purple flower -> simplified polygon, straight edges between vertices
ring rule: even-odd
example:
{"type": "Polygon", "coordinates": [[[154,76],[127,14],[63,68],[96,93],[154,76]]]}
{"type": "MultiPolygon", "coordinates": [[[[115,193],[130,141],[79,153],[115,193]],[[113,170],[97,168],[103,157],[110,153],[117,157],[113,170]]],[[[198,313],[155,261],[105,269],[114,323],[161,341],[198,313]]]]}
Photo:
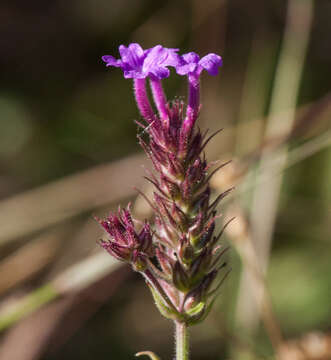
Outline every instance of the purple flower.
{"type": "Polygon", "coordinates": [[[183,63],[180,56],[176,52],[180,49],[165,48],[160,45],[157,45],[149,50],[143,65],[143,72],[148,75],[145,76],[152,75],[159,79],[167,78],[170,74],[170,70],[166,67],[171,66],[176,67],[183,63]]]}
{"type": "Polygon", "coordinates": [[[125,78],[143,79],[149,76],[161,79],[168,77],[170,73],[168,66],[176,67],[183,63],[180,57],[177,53],[178,49],[173,49],[165,48],[160,45],[158,45],[150,49],[143,50],[140,45],[136,43],[132,43],[127,47],[122,45],[118,48],[122,59],[116,59],[110,55],[106,55],[102,56],[102,60],[106,63],[106,66],[110,66],[119,67],[123,70],[125,78]]]}
{"type": "Polygon", "coordinates": [[[207,55],[200,59],[199,55],[194,52],[190,52],[182,56],[182,64],[176,65],[176,70],[179,75],[195,75],[199,76],[204,69],[210,74],[214,76],[218,74],[218,69],[222,64],[222,59],[219,55],[211,53],[207,55]]]}
{"type": "Polygon", "coordinates": [[[115,59],[112,55],[106,55],[102,56],[102,61],[106,62],[106,66],[110,66],[119,67],[123,70],[125,78],[146,78],[142,71],[143,64],[146,57],[146,51],[143,50],[139,44],[133,43],[127,47],[123,45],[120,45],[119,52],[121,56],[120,60],[115,59]]]}

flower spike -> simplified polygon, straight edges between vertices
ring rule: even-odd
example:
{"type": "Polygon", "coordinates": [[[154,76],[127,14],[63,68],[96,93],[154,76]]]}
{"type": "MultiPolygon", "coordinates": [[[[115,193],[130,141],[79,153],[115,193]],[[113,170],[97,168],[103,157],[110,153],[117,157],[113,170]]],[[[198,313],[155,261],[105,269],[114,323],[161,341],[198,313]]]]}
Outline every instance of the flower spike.
{"type": "Polygon", "coordinates": [[[226,191],[211,202],[211,190],[209,182],[212,175],[228,163],[223,164],[211,171],[212,163],[207,163],[204,153],[205,147],[214,134],[208,138],[195,125],[200,111],[200,75],[204,69],[211,75],[216,76],[223,59],[218,55],[211,53],[201,58],[194,51],[178,56],[178,49],[166,48],[160,45],[144,50],[139,44],[133,43],[128,46],[121,45],[119,49],[121,59],[116,59],[110,55],[106,55],[102,58],[106,65],[119,68],[124,72],[124,77],[133,79],[136,102],[139,110],[145,122],[137,122],[143,129],[138,141],[154,165],[154,173],[150,172],[146,178],[154,187],[153,198],[149,199],[139,191],[149,204],[154,212],[153,232],[147,220],[143,223],[141,228],[137,229],[129,207],[109,216],[104,220],[98,220],[109,236],[109,240],[102,240],[99,244],[113,256],[132,265],[133,269],[141,273],[150,289],[156,304],[162,315],[175,321],[177,328],[193,325],[201,321],[207,316],[214,301],[216,292],[223,281],[216,283],[217,276],[228,263],[223,260],[227,250],[217,251],[220,247],[218,241],[225,228],[232,220],[227,222],[219,234],[215,235],[217,215],[217,205],[230,191],[226,191]],[[170,67],[175,68],[177,74],[188,76],[189,94],[185,112],[184,102],[179,100],[168,103],[160,81],[170,76],[170,67]],[[146,83],[149,83],[157,114],[155,113],[149,101],[146,83]]]}

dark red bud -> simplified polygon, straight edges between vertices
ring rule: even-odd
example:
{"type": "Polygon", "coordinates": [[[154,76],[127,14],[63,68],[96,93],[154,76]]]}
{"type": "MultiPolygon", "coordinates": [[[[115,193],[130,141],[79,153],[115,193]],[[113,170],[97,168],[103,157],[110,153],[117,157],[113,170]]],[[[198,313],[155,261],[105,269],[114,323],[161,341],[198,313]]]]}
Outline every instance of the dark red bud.
{"type": "Polygon", "coordinates": [[[170,180],[165,176],[161,176],[161,188],[162,190],[169,198],[174,199],[178,198],[179,194],[180,194],[180,190],[177,184],[176,184],[170,180]]]}
{"type": "Polygon", "coordinates": [[[201,290],[203,294],[204,297],[208,292],[212,284],[216,277],[218,272],[217,270],[214,270],[212,271],[206,275],[202,281],[201,286],[201,290]]]}
{"type": "Polygon", "coordinates": [[[110,241],[106,241],[102,240],[100,244],[107,252],[119,260],[129,262],[131,259],[131,251],[129,247],[123,246],[120,245],[110,241]]]}
{"type": "Polygon", "coordinates": [[[204,214],[201,210],[195,218],[193,224],[190,226],[189,231],[190,236],[193,238],[197,237],[202,231],[204,223],[204,214]]]}
{"type": "Polygon", "coordinates": [[[146,257],[142,255],[139,251],[135,250],[134,250],[131,261],[132,265],[132,267],[134,270],[135,271],[140,272],[144,271],[147,267],[147,264],[146,257]]]}
{"type": "Polygon", "coordinates": [[[184,310],[187,311],[191,310],[193,308],[200,303],[203,299],[201,285],[188,292],[186,296],[185,295],[184,304],[184,310]]]}
{"type": "Polygon", "coordinates": [[[185,270],[178,260],[176,262],[173,271],[173,282],[177,289],[178,289],[182,291],[187,291],[189,288],[189,280],[188,275],[187,275],[185,270]]]}
{"type": "Polygon", "coordinates": [[[180,248],[179,253],[178,251],[179,256],[185,264],[189,264],[191,263],[193,258],[194,258],[194,249],[191,245],[190,243],[185,243],[181,245],[180,248]]]}
{"type": "Polygon", "coordinates": [[[207,255],[207,249],[204,249],[200,254],[200,255],[195,258],[190,267],[190,274],[192,278],[196,281],[196,280],[201,278],[204,274],[204,267],[202,266],[206,260],[205,258],[207,255]]]}
{"type": "Polygon", "coordinates": [[[206,226],[201,234],[196,241],[194,245],[195,246],[200,249],[204,247],[211,239],[215,228],[215,221],[213,220],[211,220],[206,226]]]}
{"type": "Polygon", "coordinates": [[[171,259],[171,258],[158,248],[155,249],[157,259],[164,273],[169,276],[172,276],[173,268],[174,264],[174,260],[171,259]]]}

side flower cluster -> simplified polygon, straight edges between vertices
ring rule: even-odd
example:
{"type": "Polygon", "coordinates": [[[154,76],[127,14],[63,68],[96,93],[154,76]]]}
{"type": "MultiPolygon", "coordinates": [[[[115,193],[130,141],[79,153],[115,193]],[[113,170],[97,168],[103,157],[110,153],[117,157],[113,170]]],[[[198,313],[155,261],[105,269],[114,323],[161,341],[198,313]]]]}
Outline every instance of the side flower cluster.
{"type": "Polygon", "coordinates": [[[135,271],[139,271],[144,277],[151,290],[160,312],[166,317],[191,325],[203,320],[210,309],[218,289],[228,272],[224,272],[223,278],[217,282],[217,275],[227,264],[222,260],[225,250],[217,243],[227,223],[219,234],[215,235],[216,208],[219,202],[230,190],[220,195],[211,203],[209,181],[214,172],[225,164],[211,172],[204,156],[204,148],[213,135],[208,137],[195,127],[200,107],[200,76],[203,69],[212,75],[216,75],[222,63],[221,57],[215,54],[209,54],[201,58],[196,53],[192,52],[180,56],[177,49],[169,49],[158,45],[150,49],[144,50],[137,44],[131,44],[127,47],[121,45],[119,49],[121,59],[106,55],[102,58],[106,65],[121,68],[125,78],[133,78],[136,102],[144,122],[139,124],[147,135],[147,139],[139,138],[140,143],[153,164],[154,172],[149,173],[146,179],[152,183],[155,189],[152,202],[146,198],[155,213],[153,233],[147,220],[138,231],[130,212],[130,208],[119,210],[117,215],[111,213],[107,219],[99,221],[111,238],[101,241],[100,245],[116,258],[130,263],[135,271]],[[186,109],[182,101],[167,102],[160,80],[170,76],[169,66],[175,68],[177,74],[188,76],[188,100],[186,109]],[[154,112],[149,100],[146,88],[146,79],[148,77],[157,114],[154,112]]]}

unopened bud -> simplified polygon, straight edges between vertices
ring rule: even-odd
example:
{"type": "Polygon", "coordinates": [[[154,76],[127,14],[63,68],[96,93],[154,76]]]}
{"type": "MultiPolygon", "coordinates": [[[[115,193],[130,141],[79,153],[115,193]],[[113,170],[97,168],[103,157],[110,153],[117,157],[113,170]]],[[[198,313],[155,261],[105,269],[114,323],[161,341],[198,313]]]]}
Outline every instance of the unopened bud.
{"type": "Polygon", "coordinates": [[[189,279],[183,267],[180,263],[179,261],[176,261],[173,271],[173,282],[177,289],[181,290],[182,291],[187,291],[189,288],[189,279]]]}

